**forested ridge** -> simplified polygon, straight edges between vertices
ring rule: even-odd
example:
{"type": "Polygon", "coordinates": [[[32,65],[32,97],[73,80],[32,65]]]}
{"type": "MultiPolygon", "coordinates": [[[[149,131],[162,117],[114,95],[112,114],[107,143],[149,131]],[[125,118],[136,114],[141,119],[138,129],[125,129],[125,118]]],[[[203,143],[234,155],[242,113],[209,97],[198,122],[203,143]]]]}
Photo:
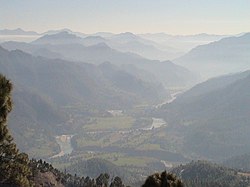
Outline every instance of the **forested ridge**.
{"type": "Polygon", "coordinates": [[[249,177],[247,177],[243,175],[236,170],[227,168],[223,166],[206,161],[193,161],[190,163],[185,165],[181,165],[173,169],[172,172],[174,173],[182,179],[185,186],[188,187],[211,187],[215,186],[224,187],[245,187],[249,186],[250,181],[249,177]]]}

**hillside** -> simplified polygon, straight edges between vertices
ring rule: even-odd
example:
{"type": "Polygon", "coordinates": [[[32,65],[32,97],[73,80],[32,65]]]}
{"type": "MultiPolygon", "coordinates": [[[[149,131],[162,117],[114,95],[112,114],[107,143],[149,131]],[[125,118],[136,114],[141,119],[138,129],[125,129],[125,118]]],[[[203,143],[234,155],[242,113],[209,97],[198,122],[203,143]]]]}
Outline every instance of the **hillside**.
{"type": "Polygon", "coordinates": [[[250,54],[249,55],[250,47],[250,33],[245,34],[237,37],[230,37],[221,39],[221,40],[204,45],[199,46],[193,49],[188,53],[181,57],[173,61],[176,63],[186,67],[194,71],[199,72],[204,77],[209,77],[216,76],[227,73],[234,73],[239,71],[243,71],[250,68],[249,60],[250,54]]]}
{"type": "MultiPolygon", "coordinates": [[[[44,161],[40,160],[36,160],[32,159],[31,161],[30,159],[29,167],[31,168],[32,172],[32,176],[30,180],[32,181],[34,185],[40,187],[44,186],[67,187],[80,187],[84,186],[89,187],[98,186],[113,187],[115,182],[116,183],[122,187],[124,186],[123,182],[120,177],[116,176],[112,176],[106,173],[102,173],[99,171],[96,177],[90,177],[86,175],[85,176],[81,175],[67,173],[66,170],[63,172],[55,168],[50,164],[44,161]]],[[[90,165],[91,169],[95,167],[95,165],[90,165]]]]}
{"type": "Polygon", "coordinates": [[[110,162],[102,159],[91,159],[84,161],[84,160],[73,163],[68,167],[67,168],[67,172],[71,173],[73,176],[76,172],[79,175],[88,176],[92,178],[95,178],[99,176],[101,172],[102,173],[106,173],[110,175],[111,177],[118,176],[123,180],[121,181],[126,181],[126,184],[132,184],[142,180],[144,179],[140,176],[125,169],[121,167],[117,166],[110,162]]]}
{"type": "Polygon", "coordinates": [[[237,171],[215,164],[205,161],[200,161],[194,162],[194,161],[188,164],[179,166],[173,169],[172,172],[182,179],[185,186],[188,187],[202,187],[206,186],[210,187],[214,186],[227,187],[247,187],[249,184],[249,179],[250,178],[246,179],[237,173],[237,171]]]}
{"type": "Polygon", "coordinates": [[[250,171],[250,155],[249,153],[245,153],[247,154],[239,155],[228,159],[224,161],[223,160],[223,165],[239,170],[243,171],[241,172],[245,172],[249,173],[250,171]]]}
{"type": "Polygon", "coordinates": [[[59,133],[63,131],[60,124],[64,124],[67,119],[67,115],[61,110],[44,98],[39,94],[32,92],[28,90],[23,90],[16,87],[13,94],[14,106],[10,116],[9,122],[9,126],[16,142],[19,148],[23,151],[27,152],[31,157],[40,158],[44,158],[55,154],[59,151],[59,147],[54,138],[54,134],[59,133]]]}
{"type": "Polygon", "coordinates": [[[249,124],[248,126],[250,105],[249,101],[250,76],[248,71],[241,74],[231,75],[227,77],[220,77],[203,83],[197,86],[180,96],[172,103],[164,105],[159,111],[159,115],[165,119],[169,124],[174,132],[178,134],[178,136],[182,138],[183,153],[199,157],[197,158],[223,159],[240,154],[246,153],[250,146],[248,140],[249,124]],[[214,84],[218,86],[215,87],[209,87],[214,84]]]}

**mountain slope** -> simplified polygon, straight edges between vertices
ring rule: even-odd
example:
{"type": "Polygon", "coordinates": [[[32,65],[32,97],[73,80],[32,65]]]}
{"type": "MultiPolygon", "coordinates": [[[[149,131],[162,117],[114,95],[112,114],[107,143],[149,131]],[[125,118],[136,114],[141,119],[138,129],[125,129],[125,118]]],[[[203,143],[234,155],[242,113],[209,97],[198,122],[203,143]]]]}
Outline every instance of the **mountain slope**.
{"type": "Polygon", "coordinates": [[[222,74],[229,73],[233,73],[245,70],[250,68],[250,64],[249,60],[250,56],[250,33],[247,33],[238,37],[233,37],[225,38],[215,42],[206,45],[202,45],[195,48],[185,55],[173,61],[192,70],[200,72],[203,77],[209,77],[222,74]]]}
{"type": "Polygon", "coordinates": [[[236,156],[228,159],[224,161],[223,160],[223,165],[227,166],[225,167],[230,167],[241,171],[244,172],[248,172],[249,174],[250,170],[250,153],[246,153],[246,154],[236,156]]]}
{"type": "Polygon", "coordinates": [[[198,161],[196,162],[192,162],[188,164],[179,166],[173,169],[172,172],[176,174],[178,176],[183,180],[185,186],[190,187],[202,187],[206,186],[213,187],[211,186],[232,187],[247,187],[249,184],[249,179],[247,180],[243,177],[237,173],[237,171],[215,164],[205,161],[198,161]]]}
{"type": "Polygon", "coordinates": [[[110,162],[103,159],[99,159],[93,158],[95,159],[84,160],[73,163],[67,168],[67,171],[72,174],[72,175],[76,173],[79,175],[90,176],[91,178],[95,178],[101,173],[106,173],[110,175],[112,177],[117,176],[121,177],[122,181],[126,181],[127,184],[129,184],[137,182],[143,179],[138,175],[127,170],[110,162]]]}
{"type": "Polygon", "coordinates": [[[250,147],[248,140],[248,132],[250,131],[250,127],[248,122],[250,119],[249,115],[250,107],[250,76],[248,71],[241,74],[236,74],[234,78],[229,76],[227,80],[231,79],[231,83],[225,84],[225,77],[223,77],[203,83],[180,96],[173,102],[165,105],[159,110],[160,116],[164,117],[169,124],[174,132],[178,132],[183,142],[183,152],[195,156],[199,158],[222,159],[240,154],[244,154],[250,147]],[[212,82],[223,83],[215,89],[208,89],[212,82]]]}
{"type": "Polygon", "coordinates": [[[45,158],[51,156],[55,154],[59,151],[59,147],[56,142],[54,136],[55,134],[64,132],[61,127],[67,119],[67,115],[61,110],[54,105],[48,100],[37,93],[31,91],[26,88],[23,90],[15,86],[13,96],[14,104],[13,111],[10,116],[9,122],[9,126],[16,142],[19,148],[23,151],[27,152],[31,157],[36,158],[45,158]]]}

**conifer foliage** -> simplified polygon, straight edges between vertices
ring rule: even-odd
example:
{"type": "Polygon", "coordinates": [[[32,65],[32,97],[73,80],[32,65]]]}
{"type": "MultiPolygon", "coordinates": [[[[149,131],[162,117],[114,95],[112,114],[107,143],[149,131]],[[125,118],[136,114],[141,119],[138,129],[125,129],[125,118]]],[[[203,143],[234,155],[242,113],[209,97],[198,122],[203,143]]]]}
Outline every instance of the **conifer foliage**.
{"type": "Polygon", "coordinates": [[[165,171],[161,173],[156,173],[148,177],[147,178],[145,182],[142,186],[143,187],[184,187],[183,183],[174,175],[165,171]]]}
{"type": "Polygon", "coordinates": [[[12,107],[11,93],[12,89],[12,85],[10,81],[0,74],[0,186],[6,186],[10,185],[15,186],[32,186],[29,180],[29,176],[31,175],[31,171],[29,165],[29,160],[28,155],[24,153],[19,153],[18,149],[17,149],[12,137],[9,132],[7,125],[7,114],[11,111],[12,107]]]}

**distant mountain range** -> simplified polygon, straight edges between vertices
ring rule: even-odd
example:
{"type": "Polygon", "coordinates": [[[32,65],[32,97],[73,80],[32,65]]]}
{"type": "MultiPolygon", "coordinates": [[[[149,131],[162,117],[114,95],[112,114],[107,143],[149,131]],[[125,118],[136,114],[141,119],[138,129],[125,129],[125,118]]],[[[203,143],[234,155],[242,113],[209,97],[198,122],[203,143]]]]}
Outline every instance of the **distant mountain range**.
{"type": "Polygon", "coordinates": [[[50,35],[47,34],[43,36],[32,42],[34,44],[54,44],[52,45],[61,44],[78,43],[80,43],[80,42],[82,38],[75,35],[67,32],[68,31],[64,31],[59,33],[50,35]]]}
{"type": "Polygon", "coordinates": [[[221,75],[227,73],[233,73],[245,70],[250,68],[250,52],[249,54],[250,48],[250,32],[240,36],[234,37],[230,37],[222,39],[221,40],[204,45],[199,46],[193,49],[188,53],[181,57],[173,61],[176,63],[186,67],[194,71],[198,72],[204,77],[209,77],[221,75]]]}
{"type": "Polygon", "coordinates": [[[192,157],[203,158],[207,158],[217,160],[223,159],[248,152],[250,145],[248,139],[248,132],[250,131],[250,127],[248,122],[250,119],[249,115],[250,107],[250,72],[248,71],[239,74],[224,76],[209,80],[194,87],[188,91],[177,97],[175,101],[169,104],[163,105],[159,112],[160,116],[164,118],[172,128],[173,132],[179,133],[179,136],[183,138],[183,153],[192,154],[192,157]]]}
{"type": "MultiPolygon", "coordinates": [[[[0,31],[0,36],[9,35],[13,35],[13,37],[4,37],[3,41],[25,41],[26,38],[14,37],[14,35],[32,36],[31,35],[43,36],[50,35],[56,35],[62,32],[66,32],[68,33],[85,39],[81,44],[92,45],[97,44],[101,42],[104,42],[112,48],[124,52],[131,52],[136,53],[146,58],[154,60],[162,60],[162,61],[175,59],[191,49],[199,45],[206,44],[215,41],[228,36],[222,35],[211,35],[203,33],[204,34],[177,36],[179,35],[169,35],[164,33],[148,34],[135,34],[128,32],[116,34],[107,32],[99,32],[92,34],[87,34],[79,32],[75,32],[69,29],[65,28],[64,29],[54,30],[50,30],[39,34],[35,32],[31,31],[24,31],[20,29],[10,30],[5,29],[5,30],[0,31]]],[[[27,42],[31,40],[26,37],[27,42]]]]}
{"type": "Polygon", "coordinates": [[[193,35],[173,35],[162,33],[149,33],[147,34],[140,34],[139,36],[146,39],[153,41],[159,44],[161,44],[162,49],[163,48],[168,46],[169,48],[170,46],[174,49],[178,49],[179,51],[180,52],[185,53],[189,52],[192,48],[197,47],[197,46],[207,44],[212,42],[217,41],[223,38],[230,37],[226,35],[220,35],[208,34],[204,33],[193,35]]]}
{"type": "Polygon", "coordinates": [[[114,34],[111,35],[100,33],[103,36],[93,35],[81,35],[77,33],[73,32],[69,30],[64,30],[61,32],[56,33],[50,32],[32,43],[37,44],[61,44],[78,43],[83,45],[88,46],[104,43],[114,49],[118,50],[122,52],[133,52],[150,59],[154,59],[164,60],[171,59],[175,57],[179,56],[183,53],[178,52],[178,50],[169,47],[168,49],[161,50],[157,43],[140,37],[132,33],[128,33],[114,34]]]}
{"type": "MultiPolygon", "coordinates": [[[[182,87],[189,86],[195,83],[199,78],[188,70],[180,66],[178,66],[168,61],[161,62],[157,60],[149,60],[138,55],[133,53],[129,53],[121,52],[110,47],[105,43],[102,42],[106,40],[101,37],[93,37],[81,38],[75,35],[66,32],[62,32],[57,34],[51,35],[46,35],[38,39],[31,43],[11,42],[6,42],[1,45],[7,49],[12,50],[19,49],[34,55],[37,55],[49,58],[59,58],[67,60],[75,61],[79,61],[91,63],[96,64],[100,64],[104,62],[109,62],[116,65],[130,64],[136,66],[140,70],[146,71],[153,75],[158,81],[163,83],[167,87],[182,87]],[[95,45],[89,45],[90,43],[95,45]]],[[[133,37],[132,37],[130,33],[130,38],[138,37],[133,35],[133,37]]],[[[120,38],[120,35],[115,37],[120,38]]],[[[121,37],[124,38],[124,34],[121,37]]]]}
{"type": "Polygon", "coordinates": [[[10,30],[11,29],[6,29],[0,30],[0,35],[40,35],[36,32],[32,31],[25,31],[20,28],[16,28],[18,29],[10,30]]]}

